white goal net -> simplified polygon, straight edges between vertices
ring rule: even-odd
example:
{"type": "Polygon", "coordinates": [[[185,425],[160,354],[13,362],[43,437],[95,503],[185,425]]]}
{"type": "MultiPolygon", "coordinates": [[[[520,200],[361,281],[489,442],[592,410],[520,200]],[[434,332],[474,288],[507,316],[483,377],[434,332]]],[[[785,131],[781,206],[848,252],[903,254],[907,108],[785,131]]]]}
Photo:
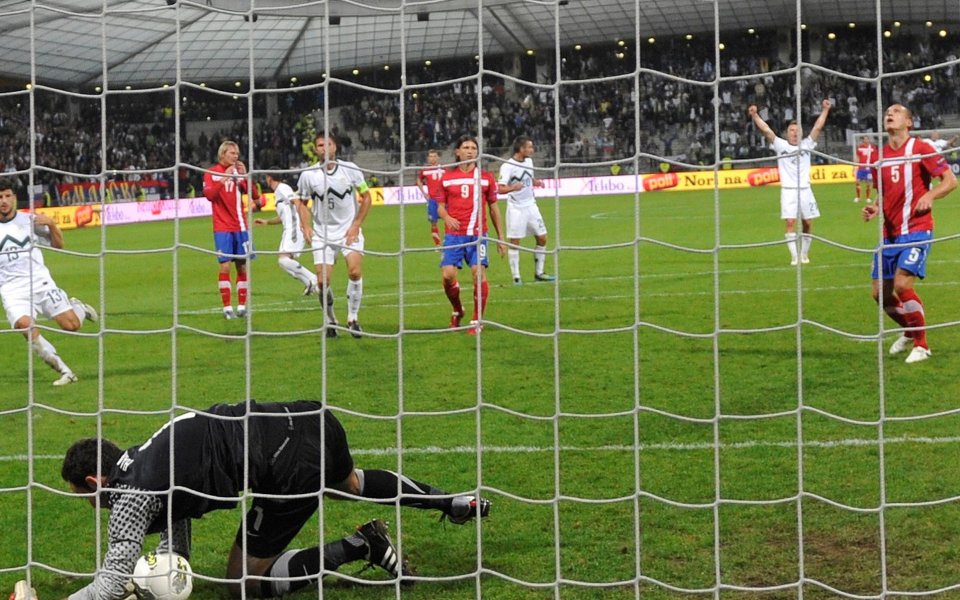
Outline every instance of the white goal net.
{"type": "MultiPolygon", "coordinates": [[[[951,139],[960,129],[955,77],[960,49],[960,11],[941,2],[877,3],[601,0],[261,0],[0,0],[0,177],[13,183],[19,207],[49,216],[64,231],[64,248],[42,248],[56,285],[95,308],[99,318],[75,331],[40,317],[35,325],[79,380],[62,388],[17,330],[0,335],[7,359],[0,404],[0,592],[26,578],[43,596],[67,596],[91,582],[112,544],[107,512],[92,517],[60,477],[63,454],[76,438],[105,436],[125,448],[143,443],[178,415],[224,402],[318,400],[344,423],[357,469],[388,469],[454,494],[479,495],[493,502],[489,517],[459,527],[395,502],[337,502],[314,493],[319,509],[287,548],[325,547],[372,519],[385,519],[397,551],[414,570],[400,580],[346,564],[304,593],[320,597],[527,598],[948,597],[960,591],[957,448],[960,211],[953,196],[939,201],[925,280],[917,282],[933,357],[913,366],[888,348],[904,332],[871,300],[870,262],[882,237],[879,222],[863,223],[854,190],[857,140],[882,142],[883,110],[895,102],[912,108],[918,133],[951,139]],[[508,234],[502,258],[492,224],[487,239],[464,242],[489,260],[486,289],[464,268],[456,271],[465,318],[451,330],[451,306],[421,186],[432,149],[443,167],[458,168],[452,145],[465,133],[476,138],[482,165],[497,180],[519,137],[530,138],[540,224],[508,234]],[[362,269],[340,254],[330,274],[336,325],[283,258],[290,253],[310,273],[314,254],[284,247],[268,173],[296,188],[299,174],[318,163],[316,136],[336,138],[338,158],[359,165],[373,204],[363,223],[362,269]],[[222,279],[204,184],[223,140],[232,140],[267,206],[243,205],[256,258],[248,257],[246,319],[224,319],[222,289],[234,308],[240,284],[233,266],[222,279]],[[779,136],[796,120],[809,133],[825,98],[833,105],[813,155],[811,178],[821,217],[784,239],[775,155],[747,113],[751,104],[779,136]]],[[[193,598],[222,598],[229,549],[259,494],[241,491],[239,510],[213,512],[192,525],[193,598]]],[[[10,318],[6,268],[16,252],[9,237],[0,248],[0,291],[10,318]]],[[[494,209],[506,214],[510,199],[501,194],[494,209]]],[[[955,142],[943,154],[956,171],[955,142]]],[[[183,489],[153,490],[167,500],[183,489]]]]}

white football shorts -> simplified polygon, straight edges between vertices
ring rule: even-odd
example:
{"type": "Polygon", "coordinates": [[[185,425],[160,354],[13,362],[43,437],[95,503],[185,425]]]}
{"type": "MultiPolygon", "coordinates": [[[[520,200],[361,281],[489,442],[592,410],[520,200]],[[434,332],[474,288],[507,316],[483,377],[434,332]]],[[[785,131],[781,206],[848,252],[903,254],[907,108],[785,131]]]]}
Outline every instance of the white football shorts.
{"type": "Polygon", "coordinates": [[[820,216],[819,209],[811,188],[781,188],[781,219],[797,219],[799,214],[801,219],[814,219],[820,216]]]}
{"type": "Polygon", "coordinates": [[[21,284],[17,282],[2,287],[2,300],[7,319],[12,328],[22,316],[28,316],[35,321],[39,313],[48,318],[52,318],[73,308],[66,293],[55,284],[52,279],[45,279],[34,282],[32,294],[28,280],[21,284]]]}
{"type": "Polygon", "coordinates": [[[355,252],[363,253],[364,247],[364,238],[361,230],[354,244],[347,246],[345,243],[345,237],[329,240],[325,240],[315,230],[312,237],[313,259],[315,265],[319,264],[330,265],[335,264],[338,252],[345,257],[355,252]]]}
{"type": "Polygon", "coordinates": [[[527,236],[542,236],[547,234],[547,230],[538,207],[536,203],[521,207],[517,207],[508,203],[506,214],[506,238],[511,239],[523,238],[527,236]]]}

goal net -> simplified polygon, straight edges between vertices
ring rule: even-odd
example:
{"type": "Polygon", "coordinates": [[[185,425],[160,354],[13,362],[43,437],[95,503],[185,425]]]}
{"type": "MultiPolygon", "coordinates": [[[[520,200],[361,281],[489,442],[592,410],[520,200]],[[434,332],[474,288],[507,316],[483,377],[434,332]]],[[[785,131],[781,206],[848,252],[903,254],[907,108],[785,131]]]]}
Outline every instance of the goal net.
{"type": "MultiPolygon", "coordinates": [[[[397,552],[415,570],[400,580],[353,562],[329,571],[307,594],[343,598],[413,595],[432,598],[831,597],[949,596],[960,589],[957,460],[957,298],[960,216],[951,197],[938,201],[926,279],[918,283],[933,357],[913,366],[888,348],[904,332],[872,301],[868,269],[882,236],[878,221],[864,224],[853,202],[857,139],[880,141],[884,107],[902,102],[920,119],[916,134],[960,132],[954,73],[958,62],[957,14],[934,14],[934,4],[850,7],[816,1],[749,7],[728,2],[432,0],[29,1],[0,3],[0,170],[14,182],[19,207],[50,217],[64,232],[64,246],[41,249],[58,287],[94,307],[100,318],[76,330],[40,317],[35,325],[79,380],[56,388],[49,368],[12,328],[0,337],[9,359],[0,400],[0,527],[0,590],[26,578],[43,596],[71,594],[92,581],[118,534],[106,511],[89,512],[60,478],[63,454],[75,439],[104,436],[124,448],[141,444],[181,415],[222,403],[318,400],[344,424],[356,468],[390,470],[454,494],[481,496],[492,502],[489,518],[458,526],[400,503],[340,502],[316,492],[317,511],[285,549],[328,548],[372,519],[386,520],[397,552]],[[444,168],[460,169],[452,146],[464,133],[475,137],[482,167],[497,180],[504,162],[526,158],[514,141],[530,138],[539,223],[513,231],[505,193],[491,209],[506,215],[506,228],[463,243],[488,261],[486,286],[466,268],[441,270],[451,240],[435,246],[425,195],[431,148],[444,168]],[[337,158],[360,166],[373,203],[363,222],[362,262],[339,253],[329,274],[336,324],[288,261],[314,272],[314,252],[285,247],[269,173],[295,188],[301,172],[324,165],[316,137],[336,139],[337,158]],[[237,307],[237,266],[219,262],[204,185],[224,140],[236,141],[248,184],[265,194],[262,213],[245,197],[246,226],[256,254],[237,252],[247,265],[247,318],[224,319],[222,289],[237,307]],[[825,98],[834,103],[813,155],[811,178],[822,216],[785,239],[774,153],[747,113],[751,104],[779,136],[796,120],[809,133],[825,98]],[[466,317],[451,327],[453,273],[466,317]],[[475,301],[487,308],[468,326],[475,301]]],[[[193,597],[222,598],[227,559],[237,531],[258,517],[255,499],[290,500],[239,489],[239,510],[210,512],[192,526],[193,597]]],[[[0,245],[0,277],[18,249],[0,245]]],[[[170,502],[183,487],[148,491],[170,502]]],[[[246,434],[240,442],[252,455],[260,450],[246,434]]],[[[141,554],[160,542],[150,533],[141,554]]]]}

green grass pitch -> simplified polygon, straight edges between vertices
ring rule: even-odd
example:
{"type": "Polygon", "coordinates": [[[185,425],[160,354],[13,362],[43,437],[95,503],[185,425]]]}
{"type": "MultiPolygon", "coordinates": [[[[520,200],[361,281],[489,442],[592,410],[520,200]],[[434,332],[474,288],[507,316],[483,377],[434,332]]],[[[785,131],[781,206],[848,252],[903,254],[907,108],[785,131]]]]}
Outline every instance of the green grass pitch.
{"type": "MultiPolygon", "coordinates": [[[[401,591],[409,598],[554,599],[556,581],[562,598],[689,598],[669,587],[702,591],[723,583],[722,598],[795,598],[797,587],[761,593],[735,589],[790,586],[805,576],[804,598],[836,597],[829,588],[857,595],[934,590],[960,584],[960,436],[960,329],[960,226],[959,197],[937,201],[937,242],[920,293],[925,301],[933,359],[913,366],[885,355],[893,334],[877,339],[881,327],[891,327],[870,299],[869,262],[879,229],[861,221],[850,186],[822,186],[815,189],[822,210],[809,266],[789,267],[776,189],[589,197],[540,202],[550,233],[549,271],[558,274],[557,284],[534,283],[532,253],[521,256],[525,286],[513,286],[505,258],[491,257],[488,325],[479,338],[445,330],[450,315],[422,207],[374,207],[364,227],[367,249],[361,322],[369,337],[322,340],[319,307],[274,261],[280,226],[256,228],[251,319],[227,322],[220,315],[209,219],[66,232],[67,253],[45,252],[56,281],[68,292],[104,310],[102,323],[74,335],[46,332],[81,381],[62,389],[50,386],[55,374],[37,359],[28,371],[28,349],[19,333],[0,333],[5,363],[0,382],[0,591],[10,590],[28,567],[42,599],[64,597],[86,583],[101,557],[106,518],[65,493],[58,458],[73,440],[101,431],[123,446],[142,442],[169,417],[171,404],[201,409],[215,402],[320,398],[340,411],[359,467],[395,469],[453,492],[481,488],[495,505],[482,527],[440,525],[437,514],[368,504],[325,501],[322,530],[329,540],[373,517],[386,518],[403,554],[426,580],[401,591]]],[[[211,513],[194,525],[194,599],[227,598],[219,584],[241,511],[211,513]]],[[[393,585],[359,586],[328,577],[323,594],[348,599],[395,597],[393,585]]],[[[333,275],[339,316],[345,320],[345,269],[341,262],[333,275]]],[[[321,528],[314,522],[301,533],[294,546],[316,545],[321,528]]],[[[468,307],[472,287],[468,278],[461,283],[468,307]]],[[[382,571],[361,576],[382,581],[382,571]]],[[[359,563],[342,571],[357,576],[359,563]]]]}

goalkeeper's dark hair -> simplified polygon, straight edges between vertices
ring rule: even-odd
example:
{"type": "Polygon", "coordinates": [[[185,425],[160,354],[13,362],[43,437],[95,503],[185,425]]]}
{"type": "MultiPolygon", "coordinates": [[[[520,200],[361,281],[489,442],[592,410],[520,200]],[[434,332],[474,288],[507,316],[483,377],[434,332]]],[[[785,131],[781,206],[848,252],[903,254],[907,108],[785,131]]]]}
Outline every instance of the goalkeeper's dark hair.
{"type": "Polygon", "coordinates": [[[108,476],[113,467],[121,456],[122,452],[118,446],[109,440],[96,438],[85,438],[74,443],[67,451],[61,471],[61,476],[63,480],[79,488],[88,488],[85,478],[91,475],[98,476],[108,476]],[[100,449],[100,461],[98,466],[98,446],[100,449]]]}
{"type": "Polygon", "coordinates": [[[521,151],[524,146],[529,142],[533,141],[531,137],[523,135],[516,137],[513,143],[513,153],[515,154],[521,151]]]}
{"type": "Polygon", "coordinates": [[[15,192],[17,188],[15,181],[11,178],[6,177],[2,177],[0,180],[0,191],[5,190],[12,190],[15,192]]]}

